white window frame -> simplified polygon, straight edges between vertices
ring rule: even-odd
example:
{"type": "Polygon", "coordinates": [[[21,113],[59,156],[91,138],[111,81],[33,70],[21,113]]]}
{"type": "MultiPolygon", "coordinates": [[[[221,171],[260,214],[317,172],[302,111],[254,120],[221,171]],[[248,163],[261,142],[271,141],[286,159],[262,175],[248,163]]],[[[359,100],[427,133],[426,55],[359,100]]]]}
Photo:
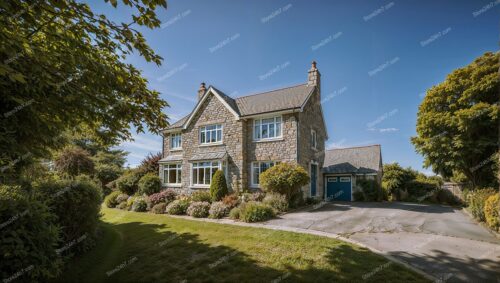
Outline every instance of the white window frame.
{"type": "Polygon", "coordinates": [[[166,163],[168,164],[163,164],[163,171],[162,169],[163,176],[162,174],[163,180],[163,184],[167,185],[168,186],[180,186],[182,183],[182,164],[180,163],[166,163]],[[170,171],[174,171],[175,169],[176,173],[176,183],[169,183],[170,177],[170,171]],[[165,177],[166,170],[168,172],[167,177],[166,179],[165,177]],[[176,166],[172,168],[169,167],[172,166],[176,166]]]}
{"type": "Polygon", "coordinates": [[[313,129],[311,129],[311,148],[316,149],[317,149],[317,132],[313,129]]]}
{"type": "Polygon", "coordinates": [[[199,141],[200,145],[222,144],[223,140],[223,125],[221,124],[210,124],[212,125],[207,125],[199,127],[199,141]],[[216,141],[214,142],[207,142],[207,133],[210,132],[210,136],[214,133],[215,133],[216,141]],[[217,133],[220,129],[220,140],[217,140],[217,133]],[[216,129],[207,130],[208,127],[212,127],[213,125],[216,129]],[[202,140],[202,133],[204,133],[205,141],[204,143],[202,140]]]}
{"type": "Polygon", "coordinates": [[[265,117],[257,118],[253,120],[252,133],[254,142],[255,141],[259,141],[272,140],[279,139],[283,137],[283,119],[282,115],[277,115],[279,116],[269,116],[265,117]],[[267,120],[270,119],[274,119],[273,123],[269,123],[263,124],[267,126],[268,130],[268,137],[263,138],[262,135],[263,120],[267,120]],[[271,137],[269,137],[269,133],[270,133],[269,129],[272,124],[274,131],[275,135],[271,137]],[[276,135],[276,131],[279,126],[279,135],[276,135]],[[258,131],[256,131],[256,127],[258,127],[258,131]]]}
{"type": "Polygon", "coordinates": [[[269,163],[271,164],[268,169],[280,163],[279,161],[253,161],[255,162],[251,162],[251,186],[255,188],[259,188],[260,186],[260,182],[258,179],[256,184],[254,177],[255,170],[259,170],[258,177],[259,179],[261,174],[264,172],[261,172],[261,164],[264,163],[269,163]]]}
{"type": "Polygon", "coordinates": [[[182,134],[180,133],[172,133],[170,137],[170,149],[173,150],[178,150],[182,149],[182,134]],[[174,147],[174,139],[175,139],[178,138],[178,146],[176,147],[174,147]]]}
{"type": "MultiPolygon", "coordinates": [[[[205,170],[209,168],[211,172],[211,169],[216,168],[216,170],[222,170],[226,176],[226,169],[227,165],[225,160],[201,160],[203,161],[199,161],[193,162],[191,163],[190,174],[190,179],[191,187],[194,187],[207,188],[210,186],[212,179],[212,174],[209,175],[209,183],[205,185],[205,182],[202,184],[195,183],[194,169],[203,169],[204,174],[205,176],[205,170]],[[215,162],[219,163],[218,164],[217,166],[213,166],[214,161],[215,162]],[[209,163],[209,165],[203,164],[204,163],[209,163]]],[[[199,172],[198,170],[196,177],[197,177],[197,183],[199,180],[198,176],[199,172]]]]}

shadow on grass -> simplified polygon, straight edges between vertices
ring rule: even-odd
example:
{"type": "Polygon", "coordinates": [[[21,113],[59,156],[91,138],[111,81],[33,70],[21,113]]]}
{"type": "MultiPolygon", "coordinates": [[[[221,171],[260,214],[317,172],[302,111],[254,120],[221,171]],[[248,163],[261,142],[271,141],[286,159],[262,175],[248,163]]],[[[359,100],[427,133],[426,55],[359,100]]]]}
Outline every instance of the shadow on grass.
{"type": "MultiPolygon", "coordinates": [[[[103,237],[92,251],[70,263],[63,275],[53,282],[282,282],[345,282],[362,281],[363,275],[373,271],[387,263],[385,258],[376,256],[364,249],[356,249],[346,244],[341,244],[328,248],[322,259],[324,268],[317,268],[318,262],[311,260],[299,269],[289,263],[304,260],[297,259],[279,262],[274,265],[257,262],[248,255],[231,247],[204,243],[197,234],[185,233],[175,233],[166,230],[169,224],[149,224],[138,222],[120,224],[103,223],[103,237]]],[[[367,281],[378,282],[395,282],[407,278],[413,282],[416,277],[408,271],[394,266],[380,272],[376,272],[367,281]]],[[[246,239],[242,238],[242,244],[246,239]]]]}

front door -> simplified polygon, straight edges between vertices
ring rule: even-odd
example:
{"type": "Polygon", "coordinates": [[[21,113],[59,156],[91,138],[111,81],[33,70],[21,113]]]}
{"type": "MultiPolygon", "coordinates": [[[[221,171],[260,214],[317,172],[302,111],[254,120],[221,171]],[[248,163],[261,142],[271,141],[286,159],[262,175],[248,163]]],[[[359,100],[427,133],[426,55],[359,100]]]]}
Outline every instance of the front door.
{"type": "Polygon", "coordinates": [[[335,176],[331,177],[326,177],[327,185],[327,200],[347,201],[351,201],[351,176],[335,176]]]}
{"type": "Polygon", "coordinates": [[[310,179],[311,191],[311,197],[316,196],[317,177],[317,169],[318,165],[314,164],[311,164],[310,169],[311,167],[311,172],[310,176],[311,180],[310,179]]]}

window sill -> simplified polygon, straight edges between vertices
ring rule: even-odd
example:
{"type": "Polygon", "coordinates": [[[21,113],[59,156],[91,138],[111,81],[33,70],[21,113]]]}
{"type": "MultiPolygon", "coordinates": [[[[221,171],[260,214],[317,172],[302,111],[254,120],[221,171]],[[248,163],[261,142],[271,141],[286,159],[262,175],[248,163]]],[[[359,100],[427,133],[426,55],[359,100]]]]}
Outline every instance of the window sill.
{"type": "Polygon", "coordinates": [[[175,184],[163,183],[163,186],[166,187],[173,187],[178,188],[182,187],[182,184],[181,183],[177,184],[175,184]]]}
{"type": "Polygon", "coordinates": [[[171,149],[168,151],[173,152],[178,152],[184,150],[181,148],[174,148],[176,149],[171,149]]]}
{"type": "Polygon", "coordinates": [[[221,146],[225,145],[225,144],[221,142],[222,143],[218,143],[204,144],[199,144],[199,147],[206,147],[217,146],[221,146]]]}
{"type": "Polygon", "coordinates": [[[260,189],[262,188],[258,185],[251,185],[250,188],[253,189],[260,189]]]}
{"type": "Polygon", "coordinates": [[[206,189],[210,188],[210,185],[193,185],[188,188],[195,189],[206,189]]]}
{"type": "Polygon", "coordinates": [[[253,140],[254,143],[256,143],[271,142],[282,141],[285,139],[281,137],[279,138],[271,138],[267,139],[253,140]]]}

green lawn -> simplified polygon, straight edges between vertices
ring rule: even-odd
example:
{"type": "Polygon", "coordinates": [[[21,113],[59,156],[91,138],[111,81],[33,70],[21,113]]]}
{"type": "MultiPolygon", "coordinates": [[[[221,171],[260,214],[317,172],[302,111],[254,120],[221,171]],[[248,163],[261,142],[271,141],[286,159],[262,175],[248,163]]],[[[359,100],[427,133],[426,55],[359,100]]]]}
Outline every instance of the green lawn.
{"type": "Polygon", "coordinates": [[[70,263],[58,282],[255,282],[316,282],[363,281],[363,275],[371,274],[366,281],[371,282],[428,282],[424,278],[365,249],[340,241],[324,237],[287,232],[185,220],[166,216],[143,213],[128,212],[115,209],[103,208],[103,235],[96,248],[70,263]]]}

